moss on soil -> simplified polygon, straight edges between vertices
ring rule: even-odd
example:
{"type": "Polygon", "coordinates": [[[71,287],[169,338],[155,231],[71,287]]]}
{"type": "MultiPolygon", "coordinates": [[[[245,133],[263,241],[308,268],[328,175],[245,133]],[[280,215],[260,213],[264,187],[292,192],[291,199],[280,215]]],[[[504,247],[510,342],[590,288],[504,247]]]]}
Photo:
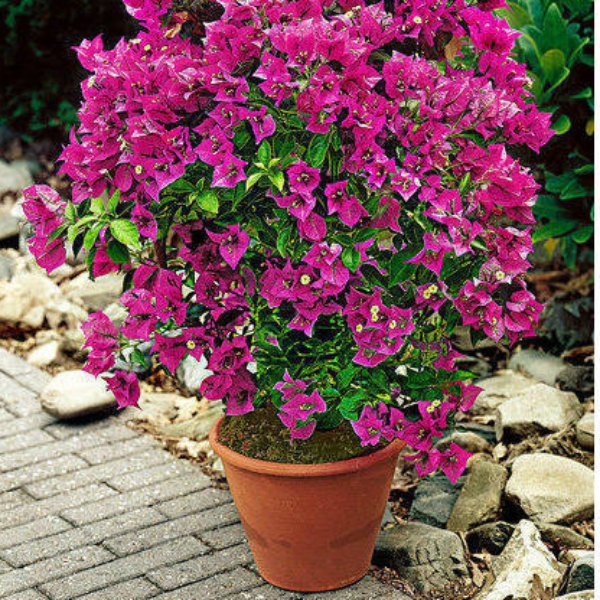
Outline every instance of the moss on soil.
{"type": "Polygon", "coordinates": [[[362,447],[349,422],[345,421],[337,428],[325,431],[317,431],[307,440],[290,441],[290,434],[288,429],[284,427],[277,416],[276,411],[272,406],[266,406],[241,416],[230,416],[225,418],[220,430],[219,440],[222,444],[239,453],[249,457],[278,463],[315,464],[344,460],[372,453],[383,447],[381,443],[374,447],[362,447]]]}

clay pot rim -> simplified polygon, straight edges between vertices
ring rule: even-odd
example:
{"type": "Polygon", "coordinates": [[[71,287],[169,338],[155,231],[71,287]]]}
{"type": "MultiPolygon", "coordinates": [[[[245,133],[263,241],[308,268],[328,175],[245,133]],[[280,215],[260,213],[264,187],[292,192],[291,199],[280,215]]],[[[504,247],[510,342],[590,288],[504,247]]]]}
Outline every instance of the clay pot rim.
{"type": "Polygon", "coordinates": [[[399,453],[406,444],[400,440],[396,439],[383,448],[367,455],[334,462],[314,464],[279,463],[248,457],[237,452],[220,443],[218,439],[224,417],[220,417],[213,425],[209,433],[209,441],[214,451],[220,458],[236,467],[258,473],[276,476],[301,478],[333,476],[357,472],[368,468],[373,465],[386,460],[391,456],[399,453]]]}

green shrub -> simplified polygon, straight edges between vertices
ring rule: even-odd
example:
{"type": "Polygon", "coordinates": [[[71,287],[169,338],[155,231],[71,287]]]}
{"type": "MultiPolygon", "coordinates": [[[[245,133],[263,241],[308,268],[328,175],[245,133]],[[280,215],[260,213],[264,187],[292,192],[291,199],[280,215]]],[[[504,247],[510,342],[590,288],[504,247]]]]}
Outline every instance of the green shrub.
{"type": "Polygon", "coordinates": [[[533,80],[532,90],[541,109],[553,113],[553,127],[557,135],[540,153],[541,178],[545,184],[534,211],[542,225],[534,234],[534,241],[547,241],[546,247],[551,250],[557,245],[567,266],[573,270],[581,254],[577,250],[592,240],[593,230],[593,43],[593,4],[591,0],[517,0],[507,2],[509,8],[498,11],[522,35],[517,41],[518,60],[527,64],[528,71],[533,80]]]}
{"type": "Polygon", "coordinates": [[[131,20],[127,15],[121,0],[0,0],[0,37],[2,44],[0,51],[3,67],[2,88],[2,102],[0,106],[0,125],[8,126],[20,133],[32,136],[52,133],[61,136],[75,123],[75,113],[80,97],[79,82],[83,75],[72,46],[79,44],[82,38],[95,36],[101,31],[108,43],[114,43],[119,37],[131,33],[131,20]]]}

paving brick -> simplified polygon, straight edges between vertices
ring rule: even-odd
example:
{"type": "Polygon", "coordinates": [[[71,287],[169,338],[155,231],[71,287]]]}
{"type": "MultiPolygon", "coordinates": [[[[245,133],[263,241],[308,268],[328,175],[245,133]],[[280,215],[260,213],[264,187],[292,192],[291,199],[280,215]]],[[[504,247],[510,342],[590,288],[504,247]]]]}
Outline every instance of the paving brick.
{"type": "Polygon", "coordinates": [[[55,477],[29,483],[24,486],[28,493],[37,498],[44,498],[95,482],[109,482],[110,487],[116,487],[110,482],[114,477],[134,471],[139,471],[145,467],[165,462],[165,457],[163,453],[152,450],[139,454],[130,455],[118,460],[103,463],[55,477]]]}
{"type": "Polygon", "coordinates": [[[71,528],[70,524],[59,517],[54,515],[51,515],[25,524],[3,529],[0,539],[0,550],[29,542],[29,541],[59,533],[71,528]]]}
{"type": "Polygon", "coordinates": [[[76,489],[59,496],[49,498],[29,504],[22,505],[0,513],[0,528],[13,527],[21,524],[40,519],[46,516],[63,512],[74,507],[78,507],[86,503],[92,503],[95,501],[117,495],[113,489],[103,484],[93,484],[82,488],[76,489]]]}
{"type": "Polygon", "coordinates": [[[137,578],[130,581],[125,582],[79,597],[79,600],[141,600],[155,596],[161,590],[144,578],[137,578]]]}
{"type": "Polygon", "coordinates": [[[240,598],[239,593],[244,590],[255,588],[265,582],[259,577],[242,568],[236,568],[234,570],[220,574],[190,585],[156,596],[157,600],[201,600],[221,600],[225,598],[240,598]]]}
{"type": "Polygon", "coordinates": [[[3,438],[2,441],[2,449],[11,452],[19,451],[49,443],[55,441],[52,436],[40,429],[33,429],[33,430],[21,432],[12,436],[3,438]]]}
{"type": "Polygon", "coordinates": [[[159,502],[190,493],[207,487],[211,483],[205,478],[188,479],[190,477],[182,477],[162,482],[139,489],[135,489],[92,504],[77,507],[63,511],[61,515],[69,521],[77,525],[82,525],[136,508],[153,505],[159,502]]]}
{"type": "Polygon", "coordinates": [[[31,464],[66,454],[76,453],[82,455],[82,450],[89,449],[93,452],[102,453],[104,447],[109,448],[115,457],[119,457],[120,444],[112,443],[122,440],[127,440],[138,434],[122,426],[106,427],[97,431],[85,432],[65,440],[58,441],[54,440],[50,443],[39,446],[22,451],[0,454],[0,473],[24,467],[31,464]]]}
{"type": "MultiPolygon", "coordinates": [[[[124,582],[143,575],[147,572],[160,566],[169,564],[188,559],[203,551],[204,547],[199,541],[192,537],[185,537],[140,553],[117,559],[111,562],[41,585],[39,589],[53,600],[69,600],[80,597],[87,593],[103,589],[112,584],[124,582]]],[[[189,600],[194,597],[187,596],[189,600]]]]}
{"type": "Polygon", "coordinates": [[[176,518],[190,514],[227,503],[233,502],[229,491],[211,488],[200,492],[194,493],[162,503],[157,506],[158,510],[170,518],[176,518]]]}
{"type": "Polygon", "coordinates": [[[411,600],[408,596],[390,586],[383,584],[367,576],[354,585],[331,592],[314,594],[305,594],[300,597],[312,600],[371,600],[375,599],[380,600],[411,600]]]}
{"type": "Polygon", "coordinates": [[[15,594],[11,595],[10,600],[47,600],[47,596],[43,595],[35,590],[31,589],[15,594]]]}
{"type": "Polygon", "coordinates": [[[127,491],[148,485],[153,484],[179,476],[185,475],[209,479],[201,472],[200,468],[184,460],[169,457],[169,455],[153,451],[154,456],[162,456],[161,464],[141,470],[126,472],[106,480],[109,485],[120,491],[127,491]]]}
{"type": "MultiPolygon", "coordinates": [[[[168,521],[143,529],[137,530],[131,533],[112,538],[106,541],[103,545],[115,554],[119,556],[123,556],[145,550],[168,540],[175,539],[184,536],[197,534],[205,527],[208,521],[202,512],[177,519],[168,521]]],[[[207,545],[205,549],[207,553],[209,549],[207,545]]]]}
{"type": "Polygon", "coordinates": [[[147,578],[164,590],[170,590],[193,583],[222,572],[230,570],[235,567],[245,565],[252,561],[252,557],[249,548],[243,544],[222,551],[195,557],[189,560],[169,566],[162,567],[156,570],[147,572],[147,578]]]}
{"type": "MultiPolygon", "coordinates": [[[[119,444],[104,445],[96,444],[92,447],[86,449],[82,447],[76,453],[91,464],[98,464],[118,459],[126,455],[136,453],[152,448],[159,449],[158,443],[151,438],[145,436],[141,436],[132,430],[119,425],[110,428],[110,431],[121,431],[128,432],[120,434],[127,440],[119,444]]],[[[98,434],[102,432],[92,432],[98,434]]]]}
{"type": "Polygon", "coordinates": [[[88,463],[81,458],[73,455],[63,455],[43,462],[38,462],[28,466],[2,474],[0,478],[0,492],[12,490],[30,482],[41,480],[57,475],[61,475],[89,466],[88,463]]]}
{"type": "Polygon", "coordinates": [[[34,392],[39,393],[51,379],[50,375],[31,365],[27,362],[2,348],[0,348],[0,371],[13,378],[18,380],[22,386],[29,388],[34,392]]]}
{"type": "Polygon", "coordinates": [[[12,545],[4,550],[0,551],[1,556],[16,567],[24,566],[88,544],[98,544],[112,537],[145,528],[164,521],[165,516],[151,508],[142,508],[81,527],[77,528],[72,528],[68,531],[60,530],[56,534],[19,544],[12,545]]]}
{"type": "Polygon", "coordinates": [[[42,561],[20,569],[16,569],[6,574],[0,576],[0,597],[2,597],[37,586],[52,579],[69,575],[87,569],[114,559],[113,555],[105,549],[98,546],[87,546],[62,555],[42,561]]]}
{"type": "Polygon", "coordinates": [[[117,424],[114,419],[106,417],[99,420],[96,414],[92,419],[88,420],[60,421],[54,421],[45,427],[45,431],[57,439],[66,439],[82,433],[102,429],[117,424]]]}
{"type": "MultiPolygon", "coordinates": [[[[221,597],[221,600],[300,600],[313,597],[310,595],[302,594],[280,589],[267,584],[260,587],[249,590],[239,592],[232,595],[221,597]]],[[[376,600],[376,598],[371,599],[376,600]]]]}
{"type": "Polygon", "coordinates": [[[6,562],[2,560],[0,560],[0,575],[2,575],[12,570],[12,566],[10,565],[6,562]]]}
{"type": "Polygon", "coordinates": [[[235,523],[228,526],[223,526],[207,531],[202,532],[200,535],[200,539],[214,549],[219,550],[235,545],[246,542],[245,532],[241,523],[235,523]]]}
{"type": "Polygon", "coordinates": [[[0,494],[0,511],[8,510],[14,507],[19,506],[23,504],[33,502],[34,500],[31,496],[24,491],[19,489],[6,492],[0,494]]]}
{"type": "Polygon", "coordinates": [[[18,383],[0,371],[0,403],[2,403],[5,409],[15,416],[19,417],[23,417],[38,413],[42,411],[36,393],[18,383]]]}
{"type": "MultiPolygon", "coordinates": [[[[55,422],[54,417],[44,412],[40,412],[35,414],[24,417],[17,418],[13,416],[11,420],[7,422],[2,421],[2,425],[0,428],[0,439],[15,435],[22,432],[42,428],[55,422]]],[[[10,449],[5,447],[5,443],[3,439],[0,443],[0,446],[4,452],[10,449]]]]}

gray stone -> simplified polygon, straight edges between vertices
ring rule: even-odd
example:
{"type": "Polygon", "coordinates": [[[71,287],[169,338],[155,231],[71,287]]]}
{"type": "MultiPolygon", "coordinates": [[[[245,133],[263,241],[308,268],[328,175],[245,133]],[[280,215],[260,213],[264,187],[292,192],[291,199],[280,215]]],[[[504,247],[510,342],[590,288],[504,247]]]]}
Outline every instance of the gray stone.
{"type": "MultiPolygon", "coordinates": [[[[410,509],[409,516],[412,520],[416,520],[435,527],[445,527],[460,492],[460,483],[456,486],[451,483],[444,475],[435,475],[422,479],[417,487],[413,502],[410,509]]],[[[464,483],[464,477],[460,481],[464,483]]]]}
{"type": "Polygon", "coordinates": [[[561,565],[543,543],[538,530],[531,521],[522,520],[517,526],[510,540],[502,552],[492,563],[492,569],[495,579],[491,586],[476,596],[477,600],[531,600],[534,586],[541,584],[546,591],[551,592],[556,590],[563,576],[563,569],[561,565]]]}
{"type": "Polygon", "coordinates": [[[587,591],[576,592],[564,595],[559,596],[554,600],[595,600],[595,594],[594,590],[585,590],[587,591]]]}
{"type": "Polygon", "coordinates": [[[521,455],[513,462],[512,471],[506,487],[506,495],[509,500],[517,505],[535,522],[554,523],[571,522],[592,517],[594,509],[594,472],[586,466],[567,458],[543,453],[521,455]]]}
{"type": "Polygon", "coordinates": [[[466,533],[466,540],[471,552],[477,554],[486,551],[493,555],[497,555],[501,553],[510,539],[515,529],[514,524],[509,523],[502,521],[487,523],[474,528],[466,533]]]}
{"type": "Polygon", "coordinates": [[[550,544],[565,547],[579,549],[590,549],[594,547],[593,542],[588,538],[567,527],[550,523],[539,523],[538,526],[544,540],[550,544]]]}
{"type": "Polygon", "coordinates": [[[576,395],[570,392],[563,392],[540,382],[529,388],[519,395],[501,404],[496,411],[496,435],[498,440],[521,438],[539,432],[554,432],[561,431],[580,418],[583,413],[583,409],[576,395]]]}
{"type": "Polygon", "coordinates": [[[391,567],[397,570],[400,576],[406,579],[423,593],[442,587],[454,580],[468,575],[462,542],[457,534],[420,523],[406,523],[380,533],[376,544],[373,562],[378,565],[391,567]]]}
{"type": "Polygon", "coordinates": [[[212,374],[212,371],[207,369],[207,361],[203,356],[199,362],[193,357],[187,355],[181,362],[176,371],[177,380],[190,392],[195,393],[199,392],[201,384],[206,378],[212,374]]]}
{"type": "Polygon", "coordinates": [[[62,291],[69,300],[82,302],[86,309],[91,312],[103,310],[109,305],[117,300],[121,296],[123,287],[123,276],[116,274],[108,274],[99,278],[94,281],[90,279],[88,274],[85,272],[62,286],[62,291]]]}
{"type": "Polygon", "coordinates": [[[556,380],[556,384],[561,390],[570,391],[581,394],[590,394],[594,392],[594,368],[591,366],[586,366],[566,365],[558,374],[556,380]]]}
{"type": "Polygon", "coordinates": [[[594,590],[594,553],[590,552],[586,557],[581,558],[574,562],[569,571],[567,578],[565,589],[566,593],[578,592],[586,590],[594,590]]]}
{"type": "Polygon", "coordinates": [[[515,373],[511,371],[503,371],[494,376],[486,379],[479,380],[476,385],[484,390],[479,395],[470,411],[471,414],[476,415],[485,414],[492,415],[497,407],[507,400],[518,395],[528,388],[535,384],[534,380],[515,373]]]}
{"type": "Polygon", "coordinates": [[[82,347],[85,341],[85,336],[80,328],[70,329],[63,332],[62,336],[60,349],[64,352],[70,354],[76,354],[82,352],[82,347]]]}
{"type": "Polygon", "coordinates": [[[113,394],[108,388],[105,381],[86,372],[74,370],[62,372],[56,375],[40,395],[40,402],[45,411],[61,419],[73,419],[106,412],[117,405],[113,394]]]}
{"type": "Polygon", "coordinates": [[[453,509],[446,527],[451,531],[467,531],[476,526],[495,519],[499,511],[503,492],[507,477],[506,469],[500,465],[496,464],[485,459],[479,459],[471,463],[468,476],[453,509]]]}
{"type": "Polygon", "coordinates": [[[593,451],[594,449],[594,436],[595,424],[594,413],[586,413],[578,422],[576,428],[576,434],[577,440],[581,447],[586,450],[593,451]]]}
{"type": "Polygon", "coordinates": [[[13,260],[9,257],[5,255],[0,253],[0,280],[9,280],[12,278],[14,271],[14,264],[13,260]]]}
{"type": "Polygon", "coordinates": [[[23,189],[33,184],[33,180],[29,169],[27,165],[24,161],[16,161],[9,163],[0,159],[0,197],[7,192],[13,192],[20,194],[23,189]]]}
{"type": "Polygon", "coordinates": [[[548,385],[553,386],[559,373],[567,365],[562,359],[542,352],[538,350],[529,349],[525,349],[513,355],[509,361],[508,368],[515,371],[520,372],[538,381],[544,382],[548,385]]]}
{"type": "Polygon", "coordinates": [[[455,431],[448,437],[440,441],[436,446],[438,449],[443,450],[447,448],[451,443],[455,443],[468,452],[472,454],[491,454],[492,450],[492,447],[489,442],[480,435],[471,431],[455,431]]]}
{"type": "Polygon", "coordinates": [[[19,220],[12,215],[4,212],[0,212],[0,241],[9,239],[15,237],[19,235],[19,220]]]}

